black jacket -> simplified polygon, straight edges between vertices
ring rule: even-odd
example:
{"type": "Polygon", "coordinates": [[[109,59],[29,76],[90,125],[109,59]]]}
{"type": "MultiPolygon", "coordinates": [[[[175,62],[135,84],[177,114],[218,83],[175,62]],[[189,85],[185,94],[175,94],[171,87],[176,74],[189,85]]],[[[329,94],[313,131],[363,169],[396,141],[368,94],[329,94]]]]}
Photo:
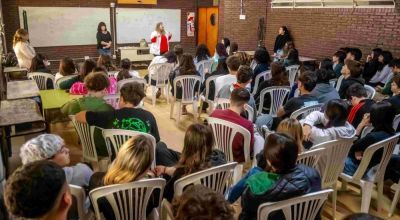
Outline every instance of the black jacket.
{"type": "Polygon", "coordinates": [[[343,79],[339,90],[339,95],[341,99],[346,99],[347,94],[347,89],[352,85],[356,83],[358,83],[364,86],[365,82],[363,78],[359,77],[360,78],[355,78],[350,76],[349,78],[345,79],[343,79]]]}
{"type": "Polygon", "coordinates": [[[274,51],[276,54],[277,50],[283,49],[284,45],[285,47],[286,42],[290,41],[292,40],[289,34],[279,35],[281,34],[277,35],[274,46],[274,51]]]}
{"type": "Polygon", "coordinates": [[[375,75],[378,70],[378,69],[381,64],[378,60],[379,59],[374,59],[369,62],[365,63],[364,67],[363,76],[363,77],[366,81],[367,82],[375,75]]]}
{"type": "MultiPolygon", "coordinates": [[[[274,202],[284,200],[294,197],[303,195],[321,190],[321,179],[319,173],[314,169],[301,164],[296,166],[293,170],[285,174],[281,174],[281,176],[272,188],[268,190],[262,195],[254,195],[248,187],[242,195],[242,211],[239,216],[239,220],[253,220],[257,219],[257,215],[258,207],[263,203],[270,202],[274,202]]],[[[268,219],[271,220],[276,220],[285,219],[281,211],[277,211],[272,213],[268,219]]]]}

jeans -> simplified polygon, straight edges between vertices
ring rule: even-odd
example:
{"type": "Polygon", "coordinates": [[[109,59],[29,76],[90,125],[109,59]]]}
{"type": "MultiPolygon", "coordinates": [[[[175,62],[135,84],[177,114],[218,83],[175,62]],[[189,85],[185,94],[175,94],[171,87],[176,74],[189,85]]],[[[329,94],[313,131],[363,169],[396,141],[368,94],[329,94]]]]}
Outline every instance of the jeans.
{"type": "Polygon", "coordinates": [[[98,49],[96,50],[98,50],[98,54],[101,55],[107,55],[111,56],[112,55],[111,52],[110,48],[100,49],[102,48],[98,49]]]}
{"type": "Polygon", "coordinates": [[[261,129],[263,125],[267,126],[270,131],[272,129],[273,121],[273,117],[271,115],[267,114],[263,114],[259,116],[258,116],[256,120],[256,123],[255,123],[258,129],[261,129]]]}
{"type": "Polygon", "coordinates": [[[343,171],[346,174],[351,176],[355,173],[358,168],[359,165],[353,161],[354,160],[350,157],[347,157],[345,161],[345,165],[343,171]]]}

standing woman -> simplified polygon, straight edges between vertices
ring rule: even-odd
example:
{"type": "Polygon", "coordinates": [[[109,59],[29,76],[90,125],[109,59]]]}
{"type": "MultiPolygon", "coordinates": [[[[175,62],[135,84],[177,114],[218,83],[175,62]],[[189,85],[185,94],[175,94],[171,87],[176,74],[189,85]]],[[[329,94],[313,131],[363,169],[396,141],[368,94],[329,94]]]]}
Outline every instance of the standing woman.
{"type": "Polygon", "coordinates": [[[278,58],[279,59],[283,54],[283,49],[285,45],[288,41],[292,41],[292,39],[288,30],[286,26],[281,26],[279,29],[278,34],[275,41],[274,48],[274,57],[278,58]]]}
{"type": "Polygon", "coordinates": [[[155,31],[154,30],[151,34],[151,41],[152,43],[150,49],[150,53],[155,55],[157,56],[162,55],[167,52],[169,51],[169,42],[172,36],[172,34],[166,31],[165,32],[164,26],[162,22],[158,22],[160,23],[157,23],[155,31]]]}
{"type": "Polygon", "coordinates": [[[105,23],[104,22],[100,22],[98,25],[97,34],[96,36],[97,40],[97,48],[99,55],[107,55],[111,56],[111,52],[112,38],[110,32],[107,31],[107,28],[105,23]]]}
{"type": "Polygon", "coordinates": [[[18,29],[15,34],[13,40],[13,48],[17,58],[19,67],[24,68],[30,69],[32,60],[35,56],[36,54],[34,49],[29,43],[29,34],[26,30],[22,29],[18,29]]]}

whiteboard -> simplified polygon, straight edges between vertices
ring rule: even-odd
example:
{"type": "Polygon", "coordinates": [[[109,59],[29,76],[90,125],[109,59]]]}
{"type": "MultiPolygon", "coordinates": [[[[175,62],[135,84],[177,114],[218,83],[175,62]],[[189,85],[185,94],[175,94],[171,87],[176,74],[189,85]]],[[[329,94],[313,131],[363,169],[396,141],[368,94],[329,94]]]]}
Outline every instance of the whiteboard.
{"type": "Polygon", "coordinates": [[[156,24],[159,22],[163,22],[166,30],[172,34],[171,42],[179,42],[181,38],[181,9],[155,9],[133,8],[117,8],[117,14],[116,18],[117,28],[117,40],[118,44],[134,43],[138,43],[141,39],[145,39],[148,43],[150,40],[151,32],[155,30],[156,24]]]}
{"type": "Polygon", "coordinates": [[[23,28],[23,11],[25,10],[27,13],[28,26],[30,38],[30,43],[35,47],[59,46],[80,45],[90,45],[97,44],[96,36],[98,23],[102,21],[106,23],[109,30],[110,28],[110,8],[97,8],[75,7],[19,7],[20,27],[23,28]]]}

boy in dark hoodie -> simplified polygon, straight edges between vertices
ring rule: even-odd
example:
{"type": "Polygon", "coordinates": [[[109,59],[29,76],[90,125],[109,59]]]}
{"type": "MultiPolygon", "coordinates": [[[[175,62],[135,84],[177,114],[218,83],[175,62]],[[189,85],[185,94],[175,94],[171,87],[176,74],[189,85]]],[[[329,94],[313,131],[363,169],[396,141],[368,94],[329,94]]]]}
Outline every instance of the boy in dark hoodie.
{"type": "Polygon", "coordinates": [[[339,95],[341,99],[345,99],[346,98],[347,90],[350,86],[356,83],[360,84],[364,87],[365,82],[363,78],[361,78],[361,74],[362,72],[361,67],[361,63],[357,61],[346,59],[345,64],[341,71],[344,78],[341,84],[339,91],[339,95]]]}

